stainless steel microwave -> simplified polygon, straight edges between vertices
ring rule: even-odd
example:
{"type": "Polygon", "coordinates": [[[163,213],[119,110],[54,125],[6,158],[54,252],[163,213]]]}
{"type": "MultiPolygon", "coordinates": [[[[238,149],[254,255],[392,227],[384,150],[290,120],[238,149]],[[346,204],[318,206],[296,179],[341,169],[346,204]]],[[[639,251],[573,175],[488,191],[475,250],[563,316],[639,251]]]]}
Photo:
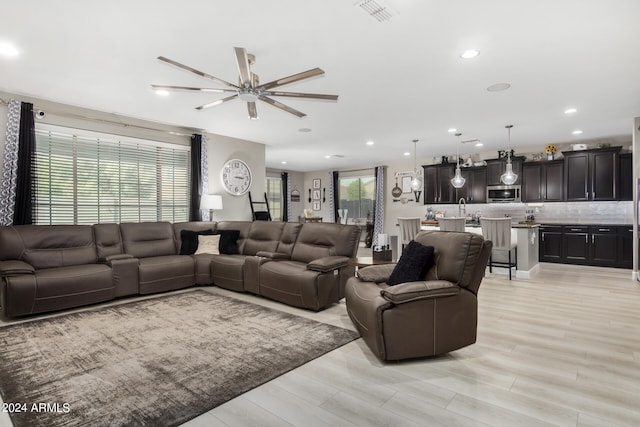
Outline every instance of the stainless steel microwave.
{"type": "Polygon", "coordinates": [[[521,202],[521,185],[493,185],[491,186],[487,186],[487,203],[498,202],[506,203],[511,202],[521,202]]]}

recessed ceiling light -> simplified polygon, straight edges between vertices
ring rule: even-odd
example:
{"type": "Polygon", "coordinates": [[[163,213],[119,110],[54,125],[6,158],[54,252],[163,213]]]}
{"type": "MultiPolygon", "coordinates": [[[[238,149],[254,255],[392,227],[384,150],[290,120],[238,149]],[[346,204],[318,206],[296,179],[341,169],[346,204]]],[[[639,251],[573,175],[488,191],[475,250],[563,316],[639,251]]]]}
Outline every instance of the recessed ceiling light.
{"type": "Polygon", "coordinates": [[[470,49],[465,51],[460,54],[460,58],[465,59],[470,59],[474,58],[478,56],[480,52],[478,50],[474,49],[470,49]]]}
{"type": "Polygon", "coordinates": [[[329,155],[325,155],[324,157],[325,159],[329,159],[333,156],[329,155]]]}
{"type": "Polygon", "coordinates": [[[160,96],[168,96],[170,94],[169,91],[161,89],[159,89],[155,91],[156,94],[160,96]]]}
{"type": "Polygon", "coordinates": [[[583,131],[581,130],[575,130],[571,133],[574,135],[579,135],[583,133],[583,131]]]}
{"type": "Polygon", "coordinates": [[[302,132],[311,132],[311,129],[309,128],[301,128],[297,131],[302,132]]]}
{"type": "Polygon", "coordinates": [[[281,164],[287,164],[287,161],[281,161],[281,164]]]}
{"type": "Polygon", "coordinates": [[[478,141],[477,143],[476,141],[475,147],[483,147],[484,144],[482,142],[478,141]]]}
{"type": "Polygon", "coordinates": [[[371,146],[375,144],[374,141],[370,140],[369,139],[366,143],[366,145],[371,146]]]}
{"type": "Polygon", "coordinates": [[[575,108],[569,108],[564,111],[564,114],[573,114],[577,112],[577,109],[575,108]]]}
{"type": "Polygon", "coordinates": [[[495,92],[502,91],[509,89],[511,86],[510,84],[506,83],[496,83],[498,84],[489,85],[491,86],[487,87],[487,91],[491,92],[495,92]]]}
{"type": "Polygon", "coordinates": [[[412,154],[409,152],[404,152],[403,155],[405,156],[409,156],[412,154]]]}
{"type": "Polygon", "coordinates": [[[7,42],[0,42],[0,55],[6,56],[9,57],[16,56],[20,53],[19,52],[15,46],[7,42]]]}
{"type": "Polygon", "coordinates": [[[455,128],[449,128],[448,131],[448,133],[453,133],[457,132],[457,129],[455,128]]]}

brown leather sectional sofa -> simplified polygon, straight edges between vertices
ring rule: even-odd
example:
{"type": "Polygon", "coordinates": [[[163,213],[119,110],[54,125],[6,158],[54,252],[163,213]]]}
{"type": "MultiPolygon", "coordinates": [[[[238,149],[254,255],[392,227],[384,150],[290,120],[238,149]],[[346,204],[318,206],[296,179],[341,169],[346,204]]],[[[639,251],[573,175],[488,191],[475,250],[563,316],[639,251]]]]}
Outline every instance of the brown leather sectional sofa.
{"type": "Polygon", "coordinates": [[[255,293],[294,306],[318,311],[343,298],[345,282],[354,274],[354,267],[348,265],[348,259],[356,255],[361,231],[358,226],[323,223],[305,223],[224,221],[220,222],[189,222],[172,224],[168,222],[45,226],[35,225],[0,227],[0,296],[4,316],[13,317],[46,312],[112,300],[119,297],[168,291],[196,285],[216,285],[230,290],[255,293]],[[181,255],[182,230],[197,231],[239,230],[238,254],[209,254],[181,255]]]}

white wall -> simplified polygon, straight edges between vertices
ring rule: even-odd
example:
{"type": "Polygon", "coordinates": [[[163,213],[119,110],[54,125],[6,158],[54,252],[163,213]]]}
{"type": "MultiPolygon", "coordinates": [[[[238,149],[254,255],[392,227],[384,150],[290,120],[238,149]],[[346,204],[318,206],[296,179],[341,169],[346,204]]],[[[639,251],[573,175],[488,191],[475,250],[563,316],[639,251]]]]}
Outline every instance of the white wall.
{"type": "Polygon", "coordinates": [[[221,183],[220,172],[225,162],[235,158],[245,161],[252,171],[252,184],[249,190],[254,201],[263,201],[266,188],[265,149],[264,145],[234,138],[211,134],[206,134],[208,142],[209,194],[222,194],[223,209],[214,213],[214,220],[218,221],[225,220],[252,220],[248,194],[237,196],[227,193],[221,183]]]}

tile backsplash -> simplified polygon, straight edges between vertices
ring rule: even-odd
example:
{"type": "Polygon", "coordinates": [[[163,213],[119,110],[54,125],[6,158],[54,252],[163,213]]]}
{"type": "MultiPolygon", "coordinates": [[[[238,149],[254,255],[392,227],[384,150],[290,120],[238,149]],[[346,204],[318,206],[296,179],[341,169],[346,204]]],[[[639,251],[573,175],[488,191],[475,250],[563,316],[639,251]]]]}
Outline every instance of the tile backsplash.
{"type": "MultiPolygon", "coordinates": [[[[633,220],[633,201],[613,201],[609,202],[567,202],[523,203],[510,203],[472,204],[466,205],[466,214],[470,215],[479,210],[482,217],[501,217],[507,215],[515,219],[524,219],[526,210],[533,210],[536,222],[545,223],[543,222],[582,223],[605,224],[631,224],[633,220]]],[[[458,216],[458,204],[452,205],[431,205],[434,211],[445,211],[447,216],[458,216]]]]}

